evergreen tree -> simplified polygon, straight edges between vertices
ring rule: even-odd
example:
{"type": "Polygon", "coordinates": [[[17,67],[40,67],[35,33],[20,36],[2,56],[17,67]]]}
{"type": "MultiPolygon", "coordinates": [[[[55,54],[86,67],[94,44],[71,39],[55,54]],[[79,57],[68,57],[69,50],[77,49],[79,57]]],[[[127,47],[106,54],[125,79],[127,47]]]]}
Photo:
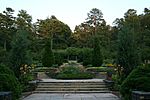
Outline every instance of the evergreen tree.
{"type": "Polygon", "coordinates": [[[54,63],[54,56],[51,46],[51,39],[47,39],[46,41],[45,48],[43,53],[42,62],[43,66],[47,67],[51,67],[54,63]]]}
{"type": "Polygon", "coordinates": [[[18,78],[20,74],[20,67],[24,65],[25,64],[29,64],[31,60],[28,55],[28,48],[30,40],[29,42],[28,37],[28,32],[24,30],[19,30],[14,37],[11,44],[12,48],[10,52],[10,65],[15,73],[15,74],[18,78]]]}
{"type": "Polygon", "coordinates": [[[139,62],[139,58],[135,43],[134,37],[134,33],[133,29],[128,26],[130,25],[126,26],[126,25],[122,28],[121,29],[118,35],[118,45],[117,58],[117,62],[119,66],[120,71],[122,66],[123,70],[122,76],[123,75],[124,77],[128,77],[126,76],[137,66],[139,62]]]}
{"type": "Polygon", "coordinates": [[[94,44],[93,42],[94,46],[93,44],[93,50],[92,61],[92,65],[97,67],[102,65],[103,61],[103,57],[102,57],[100,45],[98,37],[95,37],[94,40],[94,44]]]}

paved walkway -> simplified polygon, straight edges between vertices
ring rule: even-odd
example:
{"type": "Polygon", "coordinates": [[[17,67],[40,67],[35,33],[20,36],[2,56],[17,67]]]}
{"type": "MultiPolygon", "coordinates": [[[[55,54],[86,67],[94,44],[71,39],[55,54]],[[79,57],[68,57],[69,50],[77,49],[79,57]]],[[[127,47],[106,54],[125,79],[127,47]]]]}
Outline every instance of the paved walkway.
{"type": "Polygon", "coordinates": [[[39,79],[49,79],[49,77],[44,73],[46,72],[38,72],[37,77],[39,79]]]}
{"type": "Polygon", "coordinates": [[[93,93],[95,94],[91,93],[93,94],[33,94],[29,96],[22,100],[119,100],[118,97],[110,93],[93,93]]]}
{"type": "MultiPolygon", "coordinates": [[[[57,93],[53,94],[55,93],[52,94],[48,93],[36,93],[32,94],[22,100],[118,100],[120,99],[116,96],[110,93],[89,93],[85,94],[81,93],[82,94],[72,93],[73,94],[69,93],[71,94],[65,93],[61,93],[55,94],[57,93]]],[[[97,79],[81,80],[64,80],[50,79],[46,79],[48,77],[46,76],[42,73],[40,73],[40,77],[38,78],[45,78],[45,79],[41,79],[41,81],[46,82],[81,82],[79,81],[84,82],[91,82],[95,81],[95,82],[99,81],[100,82],[104,80],[102,79],[97,79]]]]}
{"type": "Polygon", "coordinates": [[[41,81],[46,82],[103,82],[103,79],[88,79],[74,80],[68,80],[54,79],[41,79],[41,81]]]}

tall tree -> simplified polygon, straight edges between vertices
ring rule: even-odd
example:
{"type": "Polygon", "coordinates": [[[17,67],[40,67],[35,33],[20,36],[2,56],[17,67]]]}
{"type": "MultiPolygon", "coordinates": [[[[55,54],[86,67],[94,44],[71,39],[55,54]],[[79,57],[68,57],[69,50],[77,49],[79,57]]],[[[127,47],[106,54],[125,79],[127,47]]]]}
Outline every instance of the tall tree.
{"type": "Polygon", "coordinates": [[[91,43],[89,42],[91,42],[91,38],[92,34],[91,26],[85,23],[81,23],[80,25],[76,26],[74,31],[73,36],[76,41],[75,45],[76,43],[76,46],[81,47],[92,47],[91,43]]]}
{"type": "Polygon", "coordinates": [[[92,26],[96,26],[94,25],[98,26],[102,24],[104,20],[103,17],[103,13],[101,12],[102,11],[96,8],[94,8],[87,14],[88,16],[87,20],[86,18],[86,23],[87,23],[92,26]]]}
{"type": "Polygon", "coordinates": [[[50,37],[52,41],[51,43],[53,44],[52,47],[53,49],[64,48],[65,48],[70,45],[70,42],[69,42],[71,35],[71,31],[68,25],[65,24],[57,19],[57,18],[53,16],[50,18],[48,18],[44,20],[39,20],[38,23],[38,27],[39,33],[42,37],[43,35],[43,38],[48,38],[50,37]]]}
{"type": "Polygon", "coordinates": [[[143,63],[149,63],[150,61],[150,23],[149,25],[150,21],[150,9],[146,8],[144,10],[144,14],[140,15],[140,20],[141,18],[140,22],[141,32],[140,38],[138,43],[142,46],[140,46],[141,48],[141,54],[143,63]]]}
{"type": "Polygon", "coordinates": [[[10,59],[10,65],[13,70],[14,71],[16,76],[19,77],[20,75],[20,67],[23,66],[25,65],[23,64],[30,64],[31,62],[31,60],[29,56],[28,55],[28,51],[29,41],[27,37],[28,37],[28,35],[27,31],[23,30],[19,30],[14,37],[12,41],[12,45],[11,43],[12,48],[10,52],[10,56],[9,61],[10,59]]]}
{"type": "Polygon", "coordinates": [[[137,66],[139,62],[139,57],[137,51],[136,44],[135,46],[134,34],[133,36],[134,32],[133,29],[127,25],[128,26],[124,26],[123,29],[122,27],[118,35],[118,46],[117,59],[117,63],[119,68],[117,68],[121,70],[121,68],[122,66],[123,70],[122,76],[127,77],[127,74],[128,76],[130,72],[136,67],[137,67],[137,66]]]}
{"type": "Polygon", "coordinates": [[[15,18],[13,16],[14,10],[13,9],[8,7],[8,8],[5,9],[7,10],[2,12],[4,13],[0,13],[0,46],[4,48],[5,51],[6,49],[6,51],[10,49],[10,42],[12,38],[13,34],[13,32],[14,34],[16,30],[14,26],[15,22],[15,18]]]}
{"type": "Polygon", "coordinates": [[[32,20],[32,16],[27,13],[28,12],[24,10],[20,10],[17,16],[18,16],[16,20],[17,20],[17,25],[18,29],[24,29],[22,30],[32,31],[32,22],[31,24],[32,20]]]}

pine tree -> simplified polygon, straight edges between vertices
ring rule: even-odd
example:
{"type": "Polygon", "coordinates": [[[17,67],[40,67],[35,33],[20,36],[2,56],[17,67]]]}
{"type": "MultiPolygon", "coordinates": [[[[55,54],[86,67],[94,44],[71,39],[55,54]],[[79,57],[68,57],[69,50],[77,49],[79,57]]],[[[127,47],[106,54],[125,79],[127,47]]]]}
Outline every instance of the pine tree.
{"type": "Polygon", "coordinates": [[[10,52],[10,56],[9,61],[10,61],[10,65],[15,73],[15,74],[18,78],[20,74],[20,67],[25,64],[29,64],[31,61],[30,57],[28,55],[28,49],[30,41],[28,39],[28,32],[24,30],[19,30],[14,37],[11,44],[12,48],[10,52]]]}
{"type": "Polygon", "coordinates": [[[134,30],[128,26],[127,25],[123,27],[120,31],[118,35],[118,44],[117,59],[117,64],[118,64],[120,68],[119,67],[120,71],[122,66],[123,69],[123,73],[122,73],[124,77],[128,77],[126,76],[137,66],[139,62],[139,58],[135,43],[134,36],[134,30]]]}

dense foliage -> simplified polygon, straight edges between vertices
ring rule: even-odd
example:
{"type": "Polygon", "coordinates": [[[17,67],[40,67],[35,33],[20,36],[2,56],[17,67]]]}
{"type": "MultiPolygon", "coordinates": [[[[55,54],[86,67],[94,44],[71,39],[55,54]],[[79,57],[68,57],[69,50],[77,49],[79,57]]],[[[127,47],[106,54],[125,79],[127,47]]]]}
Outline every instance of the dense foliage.
{"type": "Polygon", "coordinates": [[[115,73],[114,68],[104,67],[89,67],[85,69],[87,70],[85,71],[92,72],[107,72],[110,73],[108,72],[115,73]]]}
{"type": "Polygon", "coordinates": [[[131,100],[131,92],[134,90],[141,91],[150,92],[150,65],[143,65],[145,66],[140,66],[132,71],[122,84],[121,86],[121,90],[120,91],[122,95],[125,99],[126,100],[131,100]]]}
{"type": "Polygon", "coordinates": [[[21,94],[21,86],[19,82],[15,76],[15,75],[12,70],[11,71],[8,67],[1,64],[0,67],[0,84],[1,82],[0,87],[0,91],[6,91],[10,92],[11,90],[12,94],[13,100],[16,100],[21,94]]]}
{"type": "Polygon", "coordinates": [[[85,66],[90,65],[92,65],[92,52],[93,50],[89,48],[82,48],[82,50],[80,54],[79,55],[79,61],[83,62],[84,67],[85,66]]]}
{"type": "MultiPolygon", "coordinates": [[[[132,77],[129,74],[135,69],[137,65],[141,64],[145,64],[149,63],[150,59],[150,11],[148,8],[145,8],[143,14],[138,15],[136,10],[130,9],[125,13],[123,18],[117,18],[114,22],[114,26],[107,25],[106,21],[104,20],[102,11],[96,8],[91,9],[91,10],[87,15],[87,19],[79,25],[76,26],[74,32],[71,31],[68,25],[64,23],[57,19],[54,15],[48,18],[41,20],[41,19],[34,23],[32,23],[32,17],[24,10],[19,11],[16,17],[14,17],[14,10],[11,8],[5,8],[7,9],[0,14],[0,64],[9,65],[12,70],[14,71],[15,75],[10,75],[11,73],[7,74],[7,69],[3,70],[3,74],[0,80],[2,79],[8,83],[6,89],[10,86],[15,86],[10,88],[11,91],[19,91],[17,86],[18,83],[15,77],[19,78],[19,81],[23,81],[27,82],[31,77],[27,75],[25,77],[21,77],[20,68],[26,64],[33,64],[31,63],[39,64],[43,63],[43,66],[53,66],[57,67],[68,60],[77,60],[85,66],[101,66],[101,64],[114,63],[117,65],[117,70],[118,72],[116,80],[119,85],[119,87],[123,81],[122,90],[126,90],[122,93],[125,97],[124,93],[127,89],[123,85],[130,79],[125,80],[127,76],[132,77]]],[[[63,71],[58,74],[59,78],[72,78],[83,77],[81,78],[91,77],[91,75],[87,75],[87,73],[81,72],[73,68],[68,67],[67,71],[63,71]]],[[[139,78],[137,85],[142,80],[147,82],[145,78],[139,78]]],[[[95,69],[103,71],[107,69],[95,69]]],[[[16,97],[18,96],[19,92],[16,92],[16,97]]],[[[140,87],[136,89],[143,90],[140,87]]],[[[132,87],[127,88],[132,90],[132,87]]],[[[89,70],[95,70],[94,68],[89,70]]],[[[54,72],[53,75],[57,75],[54,72]]],[[[145,82],[145,87],[147,84],[145,82]]],[[[144,73],[140,72],[141,73],[144,75],[144,73]]],[[[135,75],[138,76],[139,74],[135,75]]],[[[130,86],[130,84],[127,85],[130,86]]]]}
{"type": "Polygon", "coordinates": [[[64,74],[62,73],[57,75],[56,78],[59,79],[90,79],[94,78],[94,75],[89,73],[87,73],[83,72],[85,73],[81,73],[71,74],[73,73],[68,74],[64,74]]]}
{"type": "Polygon", "coordinates": [[[9,61],[10,59],[10,65],[14,71],[15,74],[18,78],[20,74],[20,67],[21,67],[25,64],[29,64],[31,63],[31,59],[28,54],[29,48],[28,50],[29,45],[28,34],[28,32],[24,30],[19,30],[14,37],[11,44],[12,48],[10,52],[10,56],[9,61]]]}
{"type": "Polygon", "coordinates": [[[94,75],[83,71],[85,70],[81,67],[73,66],[64,66],[64,67],[59,70],[61,71],[57,74],[56,78],[59,79],[90,79],[94,77],[94,75]]]}
{"type": "Polygon", "coordinates": [[[54,63],[54,56],[51,46],[51,39],[47,39],[45,46],[44,53],[43,51],[42,63],[44,67],[51,67],[54,63]]]}
{"type": "Polygon", "coordinates": [[[103,61],[103,56],[102,58],[101,50],[98,38],[95,37],[94,40],[93,50],[92,57],[92,65],[97,67],[102,65],[103,61]]]}
{"type": "Polygon", "coordinates": [[[135,33],[134,33],[133,29],[128,26],[129,27],[125,26],[120,30],[118,37],[118,45],[117,60],[117,64],[121,67],[123,68],[123,76],[127,77],[127,76],[138,64],[139,62],[140,64],[139,57],[137,51],[137,46],[136,48],[134,37],[133,37],[135,33]]]}

